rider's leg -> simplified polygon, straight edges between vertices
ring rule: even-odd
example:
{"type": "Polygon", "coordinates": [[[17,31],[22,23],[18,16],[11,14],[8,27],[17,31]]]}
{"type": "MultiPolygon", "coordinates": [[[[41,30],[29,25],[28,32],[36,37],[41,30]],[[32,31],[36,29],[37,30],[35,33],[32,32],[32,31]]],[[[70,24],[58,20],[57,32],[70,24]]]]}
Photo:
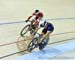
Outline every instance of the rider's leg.
{"type": "Polygon", "coordinates": [[[49,41],[49,37],[52,32],[48,33],[50,34],[46,33],[44,34],[42,38],[40,43],[39,44],[39,48],[41,51],[44,47],[45,48],[49,41]]]}
{"type": "MultiPolygon", "coordinates": [[[[44,29],[43,29],[40,35],[42,37],[46,34],[47,31],[44,29]]],[[[38,46],[42,40],[42,38],[40,39],[38,41],[38,46]]]]}
{"type": "Polygon", "coordinates": [[[33,32],[32,35],[35,35],[38,30],[39,22],[36,20],[35,20],[32,25],[33,32]]]}
{"type": "Polygon", "coordinates": [[[47,38],[47,39],[41,42],[39,46],[39,48],[41,51],[44,47],[45,49],[45,46],[48,44],[49,38],[47,38]]]}
{"type": "Polygon", "coordinates": [[[39,44],[39,49],[42,50],[48,43],[49,37],[52,32],[52,31],[47,32],[47,30],[43,29],[42,31],[42,35],[43,35],[41,39],[40,38],[41,42],[39,44]]]}
{"type": "Polygon", "coordinates": [[[44,34],[45,33],[41,33],[39,36],[39,38],[37,42],[38,44],[39,45],[41,41],[41,39],[44,34]]]}

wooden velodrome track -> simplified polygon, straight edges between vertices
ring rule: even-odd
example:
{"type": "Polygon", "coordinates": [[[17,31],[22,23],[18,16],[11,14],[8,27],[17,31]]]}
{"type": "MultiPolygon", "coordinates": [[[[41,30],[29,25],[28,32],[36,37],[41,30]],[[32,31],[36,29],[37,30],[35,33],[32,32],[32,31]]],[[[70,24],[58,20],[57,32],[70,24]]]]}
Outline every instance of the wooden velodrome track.
{"type": "MultiPolygon", "coordinates": [[[[75,36],[75,7],[74,9],[75,5],[75,3],[74,5],[75,1],[73,0],[68,0],[70,1],[64,0],[50,0],[46,1],[46,0],[45,1],[41,0],[42,1],[38,0],[37,1],[31,0],[33,1],[25,0],[13,0],[9,1],[11,0],[5,1],[7,0],[1,0],[0,3],[0,60],[15,60],[12,58],[15,58],[21,55],[17,54],[17,53],[21,52],[20,51],[17,46],[16,43],[19,36],[19,32],[20,32],[22,28],[25,24],[24,20],[27,20],[24,18],[26,18],[36,9],[40,9],[43,13],[44,11],[44,20],[45,18],[49,21],[54,24],[55,29],[51,37],[50,36],[50,40],[49,44],[53,44],[51,46],[57,45],[57,44],[54,43],[61,42],[63,39],[65,42],[61,43],[58,43],[58,45],[59,45],[67,42],[65,40],[67,39],[68,40],[75,42],[74,40],[75,36]]],[[[65,54],[67,53],[63,54],[64,55],[73,55],[70,53],[65,54]]],[[[75,52],[74,50],[73,54],[75,52]]]]}

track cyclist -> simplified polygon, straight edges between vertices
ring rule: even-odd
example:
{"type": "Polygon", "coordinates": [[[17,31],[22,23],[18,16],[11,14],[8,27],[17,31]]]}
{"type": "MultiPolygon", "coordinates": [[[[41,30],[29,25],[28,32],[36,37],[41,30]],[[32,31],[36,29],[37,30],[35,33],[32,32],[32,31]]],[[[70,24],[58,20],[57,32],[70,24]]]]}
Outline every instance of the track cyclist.
{"type": "Polygon", "coordinates": [[[40,25],[37,30],[41,28],[42,27],[43,27],[42,31],[40,35],[41,36],[43,37],[39,40],[38,41],[39,49],[41,50],[48,44],[49,38],[49,37],[54,30],[54,27],[52,23],[45,21],[43,21],[40,25]],[[43,41],[44,39],[44,42],[41,42],[39,41],[43,41]]]}
{"type": "Polygon", "coordinates": [[[35,10],[35,12],[33,12],[33,14],[27,18],[28,19],[24,22],[26,22],[30,21],[32,25],[32,27],[35,31],[37,29],[35,28],[39,26],[39,22],[41,21],[43,17],[43,13],[40,11],[39,10],[35,10]]]}

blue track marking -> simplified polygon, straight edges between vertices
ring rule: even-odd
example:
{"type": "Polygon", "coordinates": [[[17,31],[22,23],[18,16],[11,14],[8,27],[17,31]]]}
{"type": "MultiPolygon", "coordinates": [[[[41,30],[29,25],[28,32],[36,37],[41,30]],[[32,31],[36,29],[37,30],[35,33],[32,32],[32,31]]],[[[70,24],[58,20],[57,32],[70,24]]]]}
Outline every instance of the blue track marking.
{"type": "Polygon", "coordinates": [[[33,52],[28,54],[22,55],[24,56],[17,57],[17,59],[15,60],[50,60],[51,57],[58,56],[65,53],[65,52],[69,52],[71,50],[75,49],[75,42],[69,42],[62,44],[53,46],[51,47],[45,48],[44,50],[33,52]]]}

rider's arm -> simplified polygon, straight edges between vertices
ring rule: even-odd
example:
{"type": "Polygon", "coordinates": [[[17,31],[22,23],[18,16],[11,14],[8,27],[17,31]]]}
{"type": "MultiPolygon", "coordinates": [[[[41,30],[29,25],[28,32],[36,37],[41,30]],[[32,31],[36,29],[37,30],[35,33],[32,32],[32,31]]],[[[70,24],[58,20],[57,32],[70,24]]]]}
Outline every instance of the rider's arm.
{"type": "Polygon", "coordinates": [[[30,20],[33,15],[36,15],[33,13],[32,15],[27,18],[26,22],[28,22],[30,20]]]}
{"type": "Polygon", "coordinates": [[[29,16],[25,22],[28,22],[32,16],[29,16]]]}
{"type": "Polygon", "coordinates": [[[34,36],[36,33],[40,28],[41,27],[38,27],[35,29],[34,36]]]}
{"type": "Polygon", "coordinates": [[[30,16],[26,19],[28,20],[33,16],[30,16]]]}
{"type": "Polygon", "coordinates": [[[47,33],[43,35],[42,40],[45,40],[43,39],[48,38],[51,32],[49,30],[47,33]]]}

